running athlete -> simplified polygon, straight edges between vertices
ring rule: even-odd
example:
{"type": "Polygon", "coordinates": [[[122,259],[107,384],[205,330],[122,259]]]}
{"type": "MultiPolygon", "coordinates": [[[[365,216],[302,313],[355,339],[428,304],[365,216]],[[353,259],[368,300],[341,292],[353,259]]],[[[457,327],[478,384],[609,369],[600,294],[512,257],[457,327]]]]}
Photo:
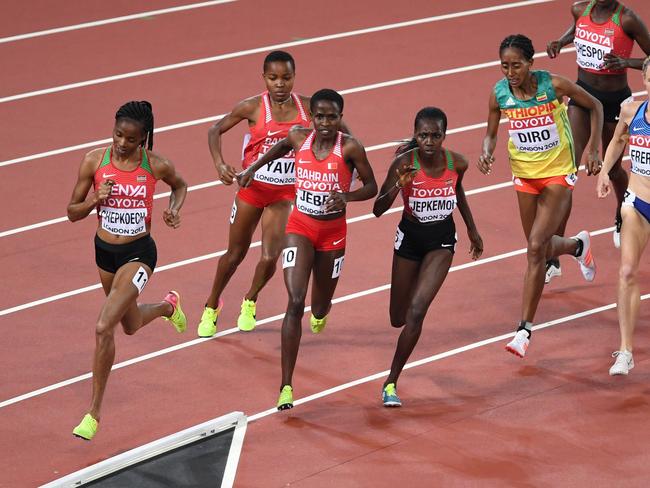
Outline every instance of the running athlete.
{"type": "Polygon", "coordinates": [[[180,225],[179,211],[185,200],[187,186],[170,161],[151,151],[153,144],[154,121],[151,104],[145,101],[131,101],[120,107],[115,116],[112,145],[107,148],[91,150],[83,159],[67,211],[68,219],[73,222],[87,217],[93,209],[97,209],[98,225],[94,241],[96,261],[102,285],[107,298],[100,312],[95,331],[96,343],[93,364],[92,398],[89,411],[73,431],[73,435],[90,441],[97,432],[103,397],[115,355],[114,330],[119,322],[126,334],[131,335],[156,318],[161,317],[170,321],[179,333],[186,329],[186,318],[181,308],[179,293],[170,291],[161,302],[150,304],[137,303],[138,297],[151,277],[157,261],[156,245],[150,235],[154,191],[157,180],[162,180],[172,188],[168,207],[163,212],[163,219],[166,225],[175,229],[180,225]],[[92,185],[95,191],[88,196],[92,185]]]}
{"type": "MultiPolygon", "coordinates": [[[[256,173],[249,187],[240,189],[236,194],[231,213],[228,248],[226,252],[219,260],[213,283],[198,328],[198,336],[209,337],[216,333],[218,317],[222,307],[221,294],[249,249],[254,231],[261,219],[262,231],[262,248],[260,260],[256,266],[252,284],[243,299],[237,325],[240,330],[251,331],[256,327],[256,302],[260,291],[275,273],[277,261],[281,251],[285,227],[295,193],[294,184],[294,155],[292,152],[270,161],[256,173]]],[[[243,168],[247,168],[279,141],[285,138],[292,125],[309,126],[311,118],[305,108],[309,106],[309,98],[300,96],[292,92],[295,76],[295,62],[291,55],[282,51],[274,51],[266,56],[263,66],[263,78],[267,89],[264,93],[244,100],[209,130],[209,147],[221,182],[225,185],[232,185],[236,174],[235,169],[224,161],[221,150],[221,136],[241,121],[247,120],[250,132],[245,139],[243,155],[243,168]]]]}
{"type": "MultiPolygon", "coordinates": [[[[609,375],[626,375],[634,366],[633,355],[633,332],[638,319],[640,302],[639,271],[639,264],[650,237],[650,122],[650,109],[647,98],[645,102],[633,102],[622,106],[619,122],[605,154],[603,170],[599,175],[597,191],[600,198],[606,197],[610,193],[612,185],[610,180],[609,171],[620,159],[627,143],[631,162],[631,172],[621,211],[623,223],[621,235],[621,259],[619,277],[617,307],[621,339],[619,349],[611,355],[616,359],[609,371],[609,375]]],[[[650,91],[650,57],[645,60],[642,69],[645,89],[650,91]]]]}
{"type": "Polygon", "coordinates": [[[402,194],[404,209],[395,238],[391,282],[390,307],[390,319],[392,327],[404,327],[399,337],[390,372],[383,386],[382,399],[385,407],[401,407],[401,401],[397,394],[397,381],[420,336],[424,319],[430,305],[443,283],[450,268],[456,245],[456,231],[452,214],[457,205],[466,225],[470,242],[470,252],[472,259],[478,259],[483,250],[483,243],[475,225],[462,184],[462,178],[468,166],[467,160],[461,155],[443,148],[448,119],[444,112],[438,108],[428,107],[420,110],[415,118],[413,139],[403,148],[399,148],[374,205],[373,213],[378,217],[388,210],[398,194],[402,194]]]}
{"type": "MultiPolygon", "coordinates": [[[[627,68],[641,69],[643,58],[630,58],[635,40],[646,54],[650,54],[650,34],[641,19],[629,8],[614,0],[592,0],[573,3],[571,10],[574,21],[561,38],[548,44],[547,51],[550,58],[556,58],[562,47],[573,42],[576,49],[578,72],[578,79],[576,83],[602,103],[604,114],[604,129],[598,133],[602,140],[602,147],[604,152],[612,138],[619,116],[621,104],[632,99],[632,95],[627,78],[627,68]]],[[[574,137],[576,160],[580,161],[590,135],[589,113],[572,99],[569,103],[568,111],[574,137]]],[[[621,213],[621,206],[628,183],[628,176],[619,159],[610,169],[610,176],[617,199],[617,205],[613,240],[616,247],[620,247],[621,213]]],[[[548,279],[561,274],[559,261],[550,261],[547,266],[548,279]]],[[[587,165],[587,174],[599,174],[600,168],[587,165]]]]}
{"type": "Polygon", "coordinates": [[[527,269],[524,280],[522,317],[513,340],[505,348],[519,357],[524,357],[529,343],[534,318],[544,284],[546,258],[568,254],[577,258],[583,275],[588,282],[594,280],[596,268],[591,251],[589,232],[583,231],[571,239],[554,235],[571,205],[571,193],[576,180],[574,156],[571,129],[562,97],[567,96],[590,113],[591,135],[589,140],[588,165],[593,168],[600,167],[597,134],[601,133],[603,116],[601,103],[568,79],[542,71],[532,71],[534,49],[531,40],[520,34],[508,36],[500,45],[501,70],[506,77],[496,83],[490,98],[487,132],[478,163],[479,170],[488,175],[491,171],[501,113],[505,114],[509,121],[509,156],[522,224],[527,241],[527,269]]]}
{"type": "Polygon", "coordinates": [[[312,96],[310,106],[315,130],[294,126],[285,137],[237,178],[241,186],[247,187],[256,171],[271,161],[293,150],[296,154],[296,194],[295,205],[287,223],[282,260],[285,282],[289,297],[281,334],[282,364],[281,391],[277,405],[278,410],[291,409],[293,404],[292,378],[302,334],[301,320],[304,313],[305,299],[311,273],[313,273],[310,326],[313,333],[320,333],[326,325],[332,299],[343,265],[346,242],[346,225],[345,210],[348,202],[368,200],[377,194],[377,185],[363,146],[355,138],[340,131],[344,103],[342,97],[334,90],[322,89],[312,96]],[[354,170],[363,184],[358,189],[350,191],[354,170]]]}

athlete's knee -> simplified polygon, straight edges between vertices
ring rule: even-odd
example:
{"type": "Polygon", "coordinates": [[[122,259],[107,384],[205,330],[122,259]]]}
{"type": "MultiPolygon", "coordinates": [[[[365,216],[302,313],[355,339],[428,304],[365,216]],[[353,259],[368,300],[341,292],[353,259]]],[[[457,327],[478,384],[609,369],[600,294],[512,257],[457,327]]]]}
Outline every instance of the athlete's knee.
{"type": "Polygon", "coordinates": [[[228,249],[221,259],[225,260],[226,263],[230,266],[238,266],[242,262],[246,255],[249,247],[237,246],[228,249]]]}
{"type": "Polygon", "coordinates": [[[528,260],[535,262],[547,259],[546,258],[547,249],[549,244],[549,240],[536,236],[531,235],[528,241],[527,254],[528,260]]]}
{"type": "Polygon", "coordinates": [[[426,303],[423,303],[418,301],[414,301],[411,305],[407,314],[407,324],[408,324],[417,329],[421,328],[423,322],[427,312],[428,307],[426,303]]]}
{"type": "Polygon", "coordinates": [[[287,315],[291,315],[293,317],[300,318],[304,315],[305,297],[304,295],[290,295],[287,308],[287,315]]]}
{"type": "Polygon", "coordinates": [[[621,263],[619,271],[619,277],[620,283],[626,286],[630,286],[636,283],[638,274],[638,268],[632,264],[621,263]]]}
{"type": "Polygon", "coordinates": [[[108,340],[113,340],[114,334],[114,330],[115,324],[112,324],[101,319],[97,321],[95,332],[96,339],[101,342],[108,340]]]}
{"type": "Polygon", "coordinates": [[[277,263],[278,258],[280,253],[274,254],[263,253],[261,257],[259,262],[259,266],[263,267],[267,272],[272,274],[276,271],[277,263]]]}

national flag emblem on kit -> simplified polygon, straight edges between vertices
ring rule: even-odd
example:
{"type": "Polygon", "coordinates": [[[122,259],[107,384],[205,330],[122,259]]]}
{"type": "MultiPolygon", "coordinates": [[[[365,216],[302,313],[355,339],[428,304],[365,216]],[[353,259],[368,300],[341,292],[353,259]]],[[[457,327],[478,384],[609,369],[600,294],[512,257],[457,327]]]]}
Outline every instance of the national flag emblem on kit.
{"type": "Polygon", "coordinates": [[[613,29],[605,29],[604,32],[605,35],[608,36],[614,36],[615,32],[613,29]]]}
{"type": "Polygon", "coordinates": [[[143,183],[147,181],[146,175],[138,175],[136,179],[138,183],[143,183]]]}
{"type": "Polygon", "coordinates": [[[335,162],[331,162],[327,164],[328,170],[336,170],[337,168],[337,163],[335,162]]]}
{"type": "Polygon", "coordinates": [[[535,97],[538,102],[544,102],[548,101],[548,97],[546,92],[543,92],[535,97]]]}
{"type": "Polygon", "coordinates": [[[446,185],[449,186],[453,184],[453,179],[449,178],[451,179],[447,179],[445,182],[446,185]]]}

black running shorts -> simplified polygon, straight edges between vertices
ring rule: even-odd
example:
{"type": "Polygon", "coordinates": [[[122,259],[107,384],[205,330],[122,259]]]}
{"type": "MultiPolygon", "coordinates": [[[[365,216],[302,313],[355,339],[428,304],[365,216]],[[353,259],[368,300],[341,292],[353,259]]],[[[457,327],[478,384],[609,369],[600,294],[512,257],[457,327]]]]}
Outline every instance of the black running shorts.
{"type": "Polygon", "coordinates": [[[95,235],[95,253],[96,263],[99,268],[110,273],[116,273],[120,267],[129,262],[138,262],[147,265],[153,271],[155,268],[157,260],[157,251],[155,243],[151,236],[148,234],[136,240],[125,244],[110,244],[105,242],[95,235]]]}
{"type": "MultiPolygon", "coordinates": [[[[604,122],[617,123],[620,112],[620,107],[622,103],[632,96],[631,88],[627,87],[621,90],[613,91],[603,91],[597,90],[580,80],[575,83],[581,87],[601,102],[603,106],[604,116],[604,122]]],[[[569,100],[569,105],[577,106],[573,100],[569,100]]]]}
{"type": "Polygon", "coordinates": [[[423,224],[414,222],[403,216],[402,219],[398,225],[395,238],[394,249],[395,254],[406,259],[417,261],[422,261],[429,252],[440,249],[445,249],[453,254],[455,252],[456,236],[456,230],[452,215],[440,222],[423,224]]]}

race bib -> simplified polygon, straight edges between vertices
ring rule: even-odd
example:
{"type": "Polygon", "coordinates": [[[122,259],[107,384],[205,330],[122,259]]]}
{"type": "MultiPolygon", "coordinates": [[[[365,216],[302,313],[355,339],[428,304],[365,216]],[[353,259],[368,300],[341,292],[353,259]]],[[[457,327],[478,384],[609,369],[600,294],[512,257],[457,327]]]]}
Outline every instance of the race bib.
{"type": "Polygon", "coordinates": [[[147,211],[145,208],[133,209],[119,209],[107,207],[100,207],[99,214],[101,218],[101,228],[114,235],[129,236],[134,236],[146,232],[146,227],[145,220],[147,216],[147,211]]]}
{"type": "Polygon", "coordinates": [[[428,222],[441,221],[448,217],[453,211],[456,206],[456,195],[444,198],[426,199],[422,199],[411,197],[409,199],[409,205],[412,214],[418,221],[423,223],[428,222]]]}
{"type": "Polygon", "coordinates": [[[296,193],[296,206],[299,211],[307,215],[318,216],[326,215],[334,212],[326,212],[325,207],[325,203],[329,195],[329,192],[318,192],[300,189],[298,189],[296,193]]]}
{"type": "Polygon", "coordinates": [[[650,136],[642,135],[635,135],[634,133],[637,128],[638,127],[635,126],[631,127],[631,134],[629,140],[629,153],[632,164],[631,172],[644,176],[650,176],[650,136]]]}
{"type": "Polygon", "coordinates": [[[254,179],[260,182],[275,185],[293,185],[295,182],[295,161],[293,157],[286,157],[277,159],[266,164],[254,173],[254,179]]]}
{"type": "Polygon", "coordinates": [[[576,49],[577,57],[577,65],[584,69],[599,70],[604,69],[604,56],[612,51],[612,37],[588,31],[577,24],[574,40],[574,45],[576,49]]]}
{"type": "Polygon", "coordinates": [[[545,152],[559,146],[560,140],[557,126],[551,114],[523,118],[509,119],[509,129],[510,139],[519,152],[545,152]]]}

